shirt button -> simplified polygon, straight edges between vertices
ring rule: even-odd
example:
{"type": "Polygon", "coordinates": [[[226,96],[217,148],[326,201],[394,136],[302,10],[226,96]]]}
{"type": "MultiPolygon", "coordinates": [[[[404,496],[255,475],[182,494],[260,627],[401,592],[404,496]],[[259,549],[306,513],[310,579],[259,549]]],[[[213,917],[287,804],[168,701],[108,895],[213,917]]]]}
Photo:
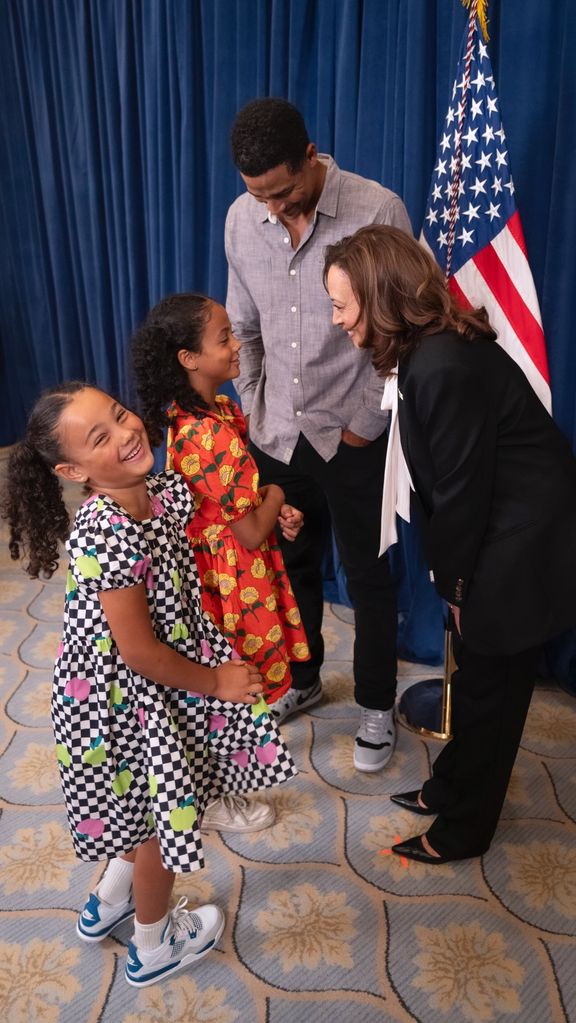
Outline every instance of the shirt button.
{"type": "Polygon", "coordinates": [[[298,343],[296,342],[292,342],[291,345],[292,348],[296,348],[298,345],[298,343]]]}
{"type": "Polygon", "coordinates": [[[290,237],[286,236],[283,239],[284,244],[289,242],[289,238],[290,237]]]}
{"type": "Polygon", "coordinates": [[[296,270],[294,269],[290,269],[290,274],[291,276],[295,276],[296,272],[296,270]]]}
{"type": "Polygon", "coordinates": [[[296,306],[292,306],[291,308],[291,312],[294,313],[297,311],[297,307],[296,306]]]}
{"type": "Polygon", "coordinates": [[[293,380],[294,384],[298,384],[299,383],[299,379],[298,378],[294,378],[293,380]]]}
{"type": "Polygon", "coordinates": [[[303,414],[302,413],[299,409],[297,412],[296,410],[296,416],[299,417],[303,414]]]}

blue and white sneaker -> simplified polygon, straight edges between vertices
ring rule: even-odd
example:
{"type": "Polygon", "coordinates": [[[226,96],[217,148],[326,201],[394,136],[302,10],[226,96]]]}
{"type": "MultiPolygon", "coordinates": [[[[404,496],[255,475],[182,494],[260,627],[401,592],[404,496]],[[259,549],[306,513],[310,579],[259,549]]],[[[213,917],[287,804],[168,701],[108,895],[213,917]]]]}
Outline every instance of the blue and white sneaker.
{"type": "Polygon", "coordinates": [[[171,913],[162,935],[161,943],[156,949],[149,951],[138,949],[132,940],[129,945],[125,973],[126,979],[129,984],[136,987],[148,986],[203,958],[215,945],[223,931],[225,922],[224,914],[220,908],[212,904],[204,905],[193,911],[186,911],[187,897],[182,897],[171,913]]]}
{"type": "Polygon", "coordinates": [[[120,923],[134,915],[135,909],[132,894],[128,900],[116,905],[110,905],[99,898],[97,889],[90,895],[78,918],[76,928],[78,936],[85,942],[99,942],[109,935],[120,923]]]}

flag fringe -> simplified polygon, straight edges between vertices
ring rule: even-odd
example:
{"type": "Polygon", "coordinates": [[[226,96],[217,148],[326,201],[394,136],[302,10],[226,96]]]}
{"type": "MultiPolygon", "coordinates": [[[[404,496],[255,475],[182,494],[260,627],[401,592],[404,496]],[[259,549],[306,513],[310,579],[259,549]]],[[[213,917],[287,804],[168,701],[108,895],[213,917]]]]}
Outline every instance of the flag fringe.
{"type": "Polygon", "coordinates": [[[476,14],[479,22],[483,37],[486,43],[489,39],[488,30],[488,23],[487,12],[489,0],[460,0],[466,9],[472,8],[471,14],[476,14]]]}

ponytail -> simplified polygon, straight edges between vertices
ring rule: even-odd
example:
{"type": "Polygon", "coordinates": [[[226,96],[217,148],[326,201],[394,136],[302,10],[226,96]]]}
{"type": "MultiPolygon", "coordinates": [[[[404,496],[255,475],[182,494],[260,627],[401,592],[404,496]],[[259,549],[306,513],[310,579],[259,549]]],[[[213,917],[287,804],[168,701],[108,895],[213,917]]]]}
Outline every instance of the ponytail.
{"type": "Polygon", "coordinates": [[[25,439],[15,445],[9,456],[6,479],[0,504],[0,513],[8,522],[10,531],[9,546],[11,556],[15,561],[25,556],[28,560],[24,567],[31,577],[51,577],[58,567],[59,555],[59,543],[67,538],[70,524],[60,482],[53,470],[55,465],[65,460],[58,435],[58,428],[63,411],[73,395],[88,386],[80,382],[72,382],[47,392],[40,397],[30,416],[25,439]]]}

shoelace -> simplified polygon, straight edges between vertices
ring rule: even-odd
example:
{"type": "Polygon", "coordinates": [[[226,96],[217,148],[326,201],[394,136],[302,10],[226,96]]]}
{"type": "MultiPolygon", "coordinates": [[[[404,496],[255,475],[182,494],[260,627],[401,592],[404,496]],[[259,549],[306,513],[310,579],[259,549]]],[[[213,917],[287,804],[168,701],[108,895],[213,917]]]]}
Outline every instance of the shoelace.
{"type": "Polygon", "coordinates": [[[383,727],[388,717],[387,712],[375,711],[361,708],[361,727],[368,737],[367,741],[373,742],[375,744],[382,742],[383,737],[390,735],[390,729],[383,727]]]}
{"type": "Polygon", "coordinates": [[[232,813],[236,810],[242,812],[246,810],[249,804],[247,799],[238,795],[226,794],[221,797],[221,801],[229,812],[232,813]]]}
{"type": "Polygon", "coordinates": [[[186,896],[182,896],[174,908],[171,912],[171,921],[174,939],[176,940],[187,937],[192,930],[201,931],[203,927],[202,919],[198,914],[192,911],[187,911],[186,907],[188,900],[186,896]]]}

